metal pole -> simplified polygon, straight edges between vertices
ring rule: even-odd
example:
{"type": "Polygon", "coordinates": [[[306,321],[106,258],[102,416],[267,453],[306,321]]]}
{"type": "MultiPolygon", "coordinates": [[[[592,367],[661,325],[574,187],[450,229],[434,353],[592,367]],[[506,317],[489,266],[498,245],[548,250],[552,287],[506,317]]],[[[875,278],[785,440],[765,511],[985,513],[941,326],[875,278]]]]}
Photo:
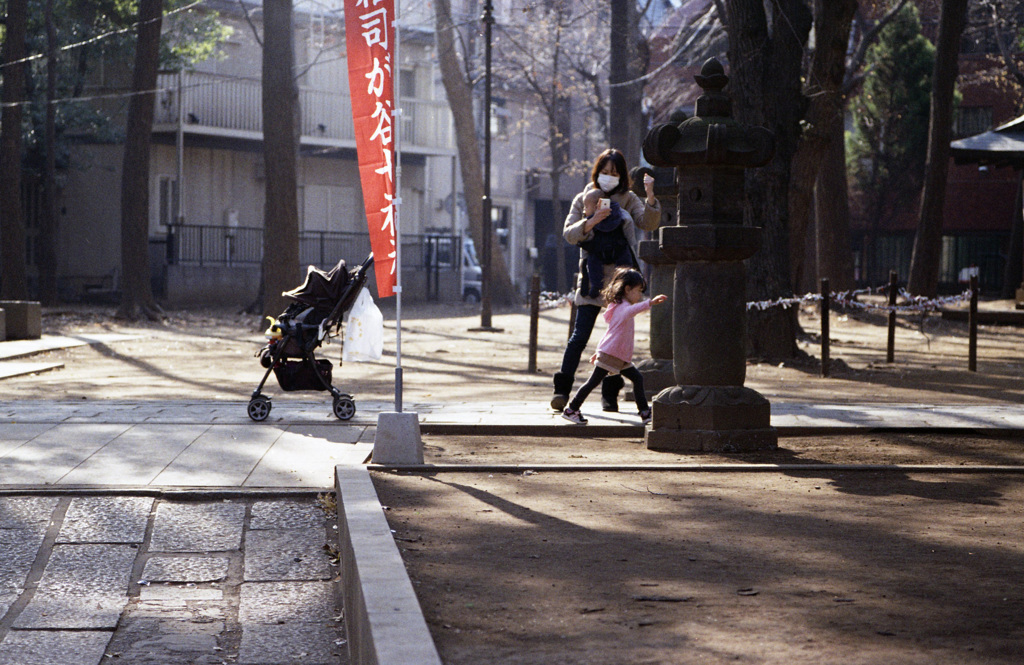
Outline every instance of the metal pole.
{"type": "MultiPolygon", "coordinates": [[[[886,363],[894,363],[895,328],[896,322],[896,313],[893,308],[888,315],[888,331],[887,352],[886,363]]],[[[898,279],[896,271],[890,271],[890,279],[888,303],[890,307],[895,307],[897,302],[897,283],[898,279]]]]}
{"type": "Polygon", "coordinates": [[[530,307],[529,355],[528,360],[528,372],[533,373],[537,371],[538,336],[539,312],[540,275],[536,272],[532,275],[529,295],[530,307]]]}
{"type": "Polygon", "coordinates": [[[482,199],[482,221],[481,292],[481,328],[487,329],[492,327],[490,290],[491,282],[491,206],[491,133],[490,120],[491,116],[492,52],[493,0],[485,0],[482,20],[484,24],[485,36],[485,80],[484,103],[484,191],[482,199]]]}
{"type": "Polygon", "coordinates": [[[392,71],[392,88],[395,107],[393,113],[392,134],[395,151],[395,165],[394,226],[396,249],[396,259],[395,263],[396,281],[395,291],[396,301],[396,357],[395,380],[395,413],[402,413],[403,375],[401,360],[401,320],[402,276],[400,218],[401,202],[401,154],[400,133],[401,115],[400,84],[400,43],[399,0],[395,1],[394,41],[395,64],[392,71]]]}
{"type": "Polygon", "coordinates": [[[820,282],[821,306],[821,377],[829,377],[830,351],[829,341],[830,331],[829,327],[830,307],[830,284],[828,278],[822,278],[820,282]]]}
{"type": "Polygon", "coordinates": [[[970,292],[971,290],[969,313],[969,348],[968,369],[973,372],[977,371],[977,349],[978,305],[978,275],[970,275],[970,292]]]}
{"type": "Polygon", "coordinates": [[[177,190],[176,197],[177,215],[175,221],[179,226],[183,224],[185,218],[183,205],[184,201],[184,166],[183,162],[184,138],[183,103],[182,95],[184,87],[183,82],[184,75],[183,70],[179,68],[177,80],[177,121],[176,142],[176,170],[177,190]]]}

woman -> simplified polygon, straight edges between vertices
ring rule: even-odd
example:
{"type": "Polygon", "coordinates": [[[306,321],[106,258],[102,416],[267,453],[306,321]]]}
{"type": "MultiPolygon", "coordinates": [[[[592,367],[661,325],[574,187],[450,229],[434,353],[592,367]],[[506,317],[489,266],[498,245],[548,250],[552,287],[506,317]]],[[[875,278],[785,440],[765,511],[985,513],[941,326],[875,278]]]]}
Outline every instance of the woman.
{"type": "MultiPolygon", "coordinates": [[[[629,174],[624,155],[618,149],[607,149],[599,155],[592,168],[591,181],[574,199],[569,213],[564,222],[563,238],[572,245],[578,245],[593,238],[593,229],[612,213],[609,207],[599,208],[589,217],[584,214],[584,199],[592,189],[598,188],[612,201],[617,203],[623,214],[622,228],[635,258],[637,249],[636,227],[649,232],[657,228],[661,217],[661,208],[654,194],[653,181],[645,178],[645,201],[630,191],[629,174]]],[[[553,377],[554,395],[550,404],[552,409],[561,412],[568,402],[577,368],[603,303],[600,297],[590,297],[580,289],[588,256],[585,249],[581,249],[580,269],[573,301],[577,309],[574,326],[566,347],[560,369],[553,377]]],[[[621,376],[608,376],[602,383],[602,408],[606,411],[617,411],[617,395],[623,384],[621,376]]],[[[614,273],[616,265],[605,265],[605,276],[614,273]]],[[[596,279],[603,276],[589,276],[596,279]]]]}

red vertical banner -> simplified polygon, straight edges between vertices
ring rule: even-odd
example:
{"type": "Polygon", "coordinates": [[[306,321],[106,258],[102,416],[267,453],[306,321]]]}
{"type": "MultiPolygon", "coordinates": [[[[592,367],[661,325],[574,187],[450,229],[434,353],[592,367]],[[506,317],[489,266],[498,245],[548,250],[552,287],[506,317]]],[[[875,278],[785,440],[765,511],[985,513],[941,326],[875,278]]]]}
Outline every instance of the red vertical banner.
{"type": "Polygon", "coordinates": [[[396,255],[394,149],[392,126],[394,105],[393,68],[397,66],[392,57],[394,46],[394,0],[344,0],[349,85],[362,191],[373,255],[378,297],[393,296],[396,283],[396,255]]]}

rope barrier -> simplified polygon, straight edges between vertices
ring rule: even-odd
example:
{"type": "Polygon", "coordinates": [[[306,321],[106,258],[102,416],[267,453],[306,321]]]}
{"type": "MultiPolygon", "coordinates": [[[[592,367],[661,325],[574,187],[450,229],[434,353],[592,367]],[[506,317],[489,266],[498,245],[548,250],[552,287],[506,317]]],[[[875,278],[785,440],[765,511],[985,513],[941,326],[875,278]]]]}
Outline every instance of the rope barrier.
{"type": "MultiPolygon", "coordinates": [[[[900,289],[898,295],[904,302],[894,306],[857,301],[858,296],[884,293],[888,287],[880,286],[849,291],[833,292],[828,295],[832,304],[844,307],[883,312],[910,313],[933,312],[943,307],[971,299],[971,290],[968,289],[959,294],[932,299],[912,295],[904,289],[900,289]]],[[[751,301],[746,303],[746,309],[763,311],[775,307],[788,308],[797,305],[820,302],[823,296],[818,293],[808,293],[798,296],[760,301],[751,301]]],[[[572,304],[575,294],[560,294],[556,292],[546,291],[540,293],[539,308],[544,310],[572,304]]]]}

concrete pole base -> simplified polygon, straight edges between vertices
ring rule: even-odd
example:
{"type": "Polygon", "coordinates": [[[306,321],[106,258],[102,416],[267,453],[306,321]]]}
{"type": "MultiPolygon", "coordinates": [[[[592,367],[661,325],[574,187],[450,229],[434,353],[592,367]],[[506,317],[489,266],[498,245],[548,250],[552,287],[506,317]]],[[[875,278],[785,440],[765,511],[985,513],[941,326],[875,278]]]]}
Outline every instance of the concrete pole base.
{"type": "Polygon", "coordinates": [[[378,414],[378,422],[375,435],[372,461],[377,464],[424,464],[423,447],[417,414],[410,412],[383,412],[378,414]]]}

